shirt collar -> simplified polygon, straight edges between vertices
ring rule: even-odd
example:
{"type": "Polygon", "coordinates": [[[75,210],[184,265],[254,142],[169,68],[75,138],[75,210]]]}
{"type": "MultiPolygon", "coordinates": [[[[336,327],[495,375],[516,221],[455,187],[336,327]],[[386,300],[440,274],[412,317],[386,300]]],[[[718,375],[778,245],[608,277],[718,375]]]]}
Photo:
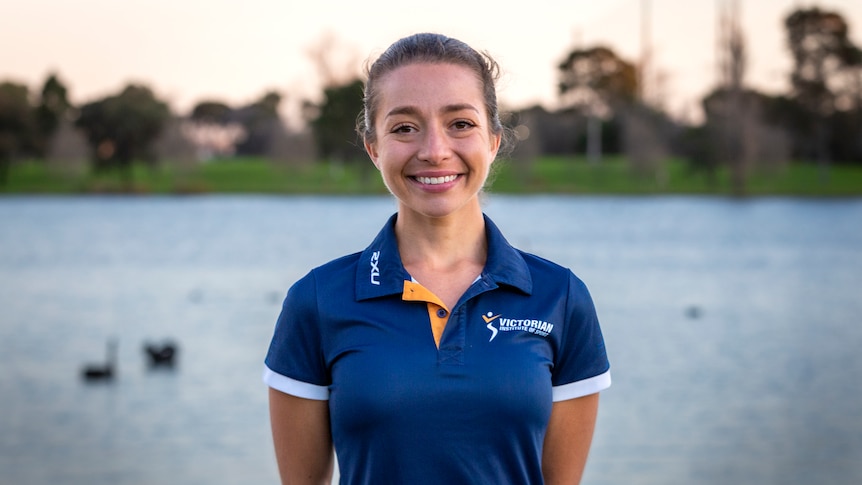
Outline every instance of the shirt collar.
{"type": "MultiPolygon", "coordinates": [[[[404,281],[412,279],[403,266],[398,248],[394,229],[397,214],[393,214],[370,245],[361,253],[356,269],[356,300],[362,300],[396,294],[400,295],[403,291],[404,281]]],[[[483,281],[491,287],[502,285],[512,286],[527,294],[532,292],[532,282],[529,270],[520,252],[511,246],[494,223],[485,214],[484,218],[488,248],[488,257],[481,277],[483,281]]]]}
{"type": "Polygon", "coordinates": [[[490,279],[498,285],[506,285],[514,287],[527,294],[532,294],[532,278],[527,264],[520,251],[511,246],[494,223],[485,215],[485,223],[488,246],[488,256],[482,277],[490,279]]]}

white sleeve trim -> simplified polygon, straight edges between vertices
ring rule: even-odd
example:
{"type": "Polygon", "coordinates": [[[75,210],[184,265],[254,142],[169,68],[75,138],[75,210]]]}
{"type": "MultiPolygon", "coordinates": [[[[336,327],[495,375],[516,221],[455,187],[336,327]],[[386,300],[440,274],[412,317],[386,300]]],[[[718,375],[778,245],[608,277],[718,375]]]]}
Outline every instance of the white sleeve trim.
{"type": "Polygon", "coordinates": [[[599,392],[610,387],[611,383],[610,371],[609,370],[604,373],[596,376],[564,385],[556,386],[552,387],[552,399],[554,402],[567,400],[585,396],[599,392]]]}
{"type": "Polygon", "coordinates": [[[284,393],[303,398],[317,400],[329,400],[329,390],[327,386],[316,385],[293,379],[275,372],[265,366],[263,374],[263,381],[270,387],[284,393]]]}

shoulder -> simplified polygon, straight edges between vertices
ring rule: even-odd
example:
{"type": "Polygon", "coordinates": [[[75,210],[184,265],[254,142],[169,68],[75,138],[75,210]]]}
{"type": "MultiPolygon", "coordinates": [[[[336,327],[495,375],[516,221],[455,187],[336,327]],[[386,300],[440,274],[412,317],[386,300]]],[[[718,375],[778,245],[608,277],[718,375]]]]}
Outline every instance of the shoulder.
{"type": "Polygon", "coordinates": [[[590,299],[590,294],[586,283],[568,267],[562,265],[531,253],[518,250],[528,267],[532,278],[534,287],[540,290],[549,291],[553,290],[560,291],[568,291],[568,295],[576,300],[580,300],[585,298],[590,299]]]}
{"type": "MultiPolygon", "coordinates": [[[[343,276],[345,272],[356,267],[357,262],[363,252],[355,252],[332,260],[316,267],[311,270],[310,273],[319,276],[324,276],[329,277],[341,275],[343,276]]],[[[354,275],[350,275],[351,279],[354,275]]]]}
{"type": "Polygon", "coordinates": [[[518,249],[516,249],[527,265],[533,277],[560,279],[565,279],[574,278],[579,281],[580,280],[569,267],[564,266],[540,256],[518,249]]]}
{"type": "Polygon", "coordinates": [[[358,252],[337,258],[313,268],[291,286],[289,293],[307,295],[314,294],[325,295],[344,287],[351,287],[354,281],[356,264],[362,253],[358,252]]]}

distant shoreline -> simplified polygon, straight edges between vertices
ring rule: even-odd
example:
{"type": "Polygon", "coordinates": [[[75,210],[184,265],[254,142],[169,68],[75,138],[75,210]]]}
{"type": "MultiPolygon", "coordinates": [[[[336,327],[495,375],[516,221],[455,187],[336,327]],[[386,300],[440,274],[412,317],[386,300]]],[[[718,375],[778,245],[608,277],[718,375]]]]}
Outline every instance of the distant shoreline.
{"type": "MultiPolygon", "coordinates": [[[[165,162],[153,170],[136,165],[128,178],[117,173],[91,174],[88,166],[79,166],[77,174],[57,169],[57,163],[30,161],[12,165],[5,186],[0,186],[0,195],[187,195],[210,194],[332,195],[382,195],[388,193],[377,172],[368,161],[335,164],[325,162],[293,164],[260,158],[239,158],[212,161],[191,166],[165,162]]],[[[837,164],[824,168],[812,163],[793,163],[761,173],[752,170],[747,176],[743,192],[733,190],[727,170],[722,168],[711,175],[694,171],[683,161],[672,158],[651,173],[635,174],[625,159],[611,155],[598,164],[591,164],[582,157],[540,157],[531,164],[509,160],[498,161],[489,190],[493,194],[521,195],[534,194],[630,196],[643,195],[695,195],[749,197],[774,196],[834,198],[862,196],[862,166],[837,164]]]]}

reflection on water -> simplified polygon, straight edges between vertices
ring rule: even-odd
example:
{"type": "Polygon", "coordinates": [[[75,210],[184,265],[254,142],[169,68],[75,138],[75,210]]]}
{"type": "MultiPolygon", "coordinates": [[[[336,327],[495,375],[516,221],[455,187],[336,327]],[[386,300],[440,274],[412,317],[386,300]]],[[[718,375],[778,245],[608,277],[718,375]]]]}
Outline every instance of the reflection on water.
{"type": "MultiPolygon", "coordinates": [[[[0,397],[0,469],[8,483],[127,484],[174,483],[277,483],[264,390],[260,380],[262,360],[286,288],[315,264],[364,247],[395,208],[389,198],[237,197],[0,198],[0,397]],[[118,339],[117,375],[113,383],[85,383],[79,376],[84,363],[104,361],[108,338],[118,339]],[[175,368],[150,367],[144,344],[174,338],[180,345],[175,368]]],[[[597,198],[489,196],[485,207],[513,244],[571,267],[590,285],[604,327],[615,383],[604,395],[585,484],[862,483],[862,361],[856,357],[862,344],[860,284],[862,279],[862,199],[833,201],[776,199],[739,201],[702,198],[597,198]]]]}

